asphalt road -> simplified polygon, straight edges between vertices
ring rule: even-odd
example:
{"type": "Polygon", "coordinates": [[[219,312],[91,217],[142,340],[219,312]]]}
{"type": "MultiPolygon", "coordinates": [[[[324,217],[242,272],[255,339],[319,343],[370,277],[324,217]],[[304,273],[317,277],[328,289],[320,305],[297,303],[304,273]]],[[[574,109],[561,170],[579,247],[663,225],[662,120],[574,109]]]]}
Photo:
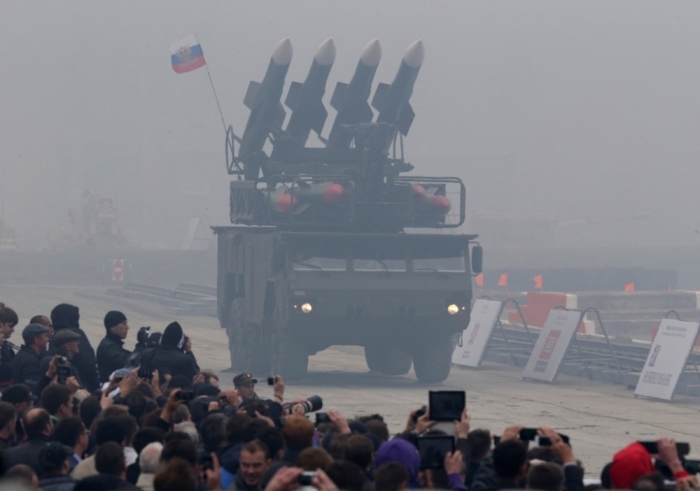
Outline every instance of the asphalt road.
{"type": "MultiPolygon", "coordinates": [[[[467,391],[468,410],[472,418],[472,428],[483,427],[499,434],[508,424],[522,424],[526,426],[550,426],[570,436],[575,455],[584,462],[588,478],[597,478],[601,468],[611,460],[613,453],[633,440],[648,440],[667,435],[691,443],[691,454],[700,455],[700,400],[684,396],[670,403],[635,398],[631,391],[621,386],[589,381],[583,378],[563,376],[553,385],[522,381],[520,369],[505,365],[486,363],[479,372],[454,368],[448,380],[440,386],[428,386],[417,383],[413,373],[398,377],[379,376],[368,372],[360,347],[334,347],[311,357],[309,375],[304,381],[287,384],[287,398],[322,395],[325,409],[338,409],[348,416],[381,413],[394,433],[402,430],[409,411],[427,403],[427,391],[433,389],[463,389],[467,391]]],[[[116,309],[125,312],[132,329],[126,344],[130,349],[135,341],[135,333],[139,326],[150,325],[153,330],[162,330],[171,320],[178,320],[192,340],[200,367],[218,371],[223,385],[230,385],[232,375],[219,372],[228,367],[227,340],[216,319],[208,317],[175,317],[169,308],[161,305],[107,295],[104,288],[0,286],[0,300],[18,312],[22,327],[32,315],[48,313],[58,303],[65,302],[77,305],[81,308],[81,324],[95,347],[103,335],[102,319],[108,310],[116,309]]],[[[271,395],[268,386],[260,385],[259,392],[262,396],[271,395]]],[[[11,340],[16,344],[21,344],[19,328],[11,340]]]]}

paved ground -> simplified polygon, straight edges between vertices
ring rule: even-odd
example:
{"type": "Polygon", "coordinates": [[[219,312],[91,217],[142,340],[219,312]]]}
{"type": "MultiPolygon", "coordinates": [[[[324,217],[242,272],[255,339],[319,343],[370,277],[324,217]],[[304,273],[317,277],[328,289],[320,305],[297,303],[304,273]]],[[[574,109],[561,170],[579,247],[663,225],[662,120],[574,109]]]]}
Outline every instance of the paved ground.
{"type": "MultiPolygon", "coordinates": [[[[666,435],[691,444],[692,454],[700,455],[700,399],[680,398],[673,403],[637,399],[624,387],[593,382],[580,378],[562,376],[556,385],[541,384],[520,380],[521,370],[507,365],[487,364],[479,371],[453,370],[449,378],[440,388],[460,388],[467,391],[468,406],[474,428],[483,426],[499,433],[507,424],[518,423],[528,426],[548,425],[570,435],[575,454],[583,461],[588,471],[587,477],[595,477],[617,449],[636,439],[647,440],[666,435]]],[[[402,377],[379,376],[368,372],[360,347],[337,347],[325,351],[311,358],[309,376],[302,382],[288,384],[288,397],[322,395],[326,408],[338,409],[349,415],[379,413],[384,415],[392,431],[400,431],[410,410],[427,403],[427,390],[438,388],[418,384],[412,373],[402,377]]],[[[161,330],[175,318],[168,308],[155,304],[109,296],[100,288],[0,286],[0,300],[18,311],[23,324],[34,314],[48,314],[53,306],[62,302],[72,303],[81,307],[81,324],[95,346],[103,334],[102,319],[107,310],[116,309],[125,312],[132,328],[127,347],[133,346],[136,328],[148,324],[155,330],[161,330]]],[[[207,317],[180,317],[179,321],[192,339],[200,366],[220,371],[228,367],[227,339],[215,319],[207,317]]],[[[231,374],[221,374],[223,383],[230,383],[231,374]]],[[[16,344],[22,344],[17,332],[11,340],[16,344]]],[[[269,388],[261,385],[260,394],[267,395],[269,388]]]]}

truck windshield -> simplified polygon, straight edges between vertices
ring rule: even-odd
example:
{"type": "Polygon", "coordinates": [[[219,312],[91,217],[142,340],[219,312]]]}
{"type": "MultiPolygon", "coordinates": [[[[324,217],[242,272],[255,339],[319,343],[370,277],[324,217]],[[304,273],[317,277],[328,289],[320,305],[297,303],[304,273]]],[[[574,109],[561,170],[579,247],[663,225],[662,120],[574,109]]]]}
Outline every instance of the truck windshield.
{"type": "Polygon", "coordinates": [[[405,272],[407,268],[406,260],[392,259],[381,260],[377,259],[353,259],[352,264],[354,271],[375,271],[398,272],[405,272]]]}
{"type": "Polygon", "coordinates": [[[467,263],[464,256],[460,256],[456,257],[436,258],[413,258],[413,270],[416,272],[466,272],[467,263]]]}
{"type": "Polygon", "coordinates": [[[293,270],[300,271],[318,270],[325,271],[346,271],[346,261],[345,259],[314,256],[307,258],[298,258],[293,261],[293,270]]]}

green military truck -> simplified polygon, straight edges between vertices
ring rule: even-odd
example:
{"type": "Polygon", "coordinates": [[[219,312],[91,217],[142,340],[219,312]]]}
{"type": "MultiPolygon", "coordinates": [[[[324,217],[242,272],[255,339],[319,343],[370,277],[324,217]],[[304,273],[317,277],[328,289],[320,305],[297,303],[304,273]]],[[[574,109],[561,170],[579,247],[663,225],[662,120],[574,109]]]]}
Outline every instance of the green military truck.
{"type": "Polygon", "coordinates": [[[324,124],[317,120],[319,95],[320,60],[328,61],[328,40],[321,45],[305,83],[290,89],[286,102],[293,112],[286,129],[281,130],[279,100],[286,70],[280,63],[291,60],[289,40],[283,40],[276,48],[262,84],[250,85],[245,104],[252,110],[242,139],[230,127],[227,137],[227,166],[229,173],[239,177],[231,182],[230,216],[233,226],[213,228],[218,237],[218,313],[221,326],[228,331],[232,369],[257,373],[279,373],[292,380],[307,374],[309,356],[334,345],[363,346],[369,370],[394,376],[408,373],[412,365],[418,379],[427,383],[442,382],[449,374],[455,338],[468,325],[472,295],[472,275],[481,271],[482,252],[473,235],[448,233],[464,222],[466,188],[459,178],[412,177],[404,175],[414,168],[403,157],[403,139],[413,118],[408,99],[418,71],[416,49],[422,64],[422,43],[410,45],[393,84],[379,84],[372,104],[380,114],[374,123],[364,92],[356,89],[358,77],[367,83],[368,50],[376,50],[376,42],[369,43],[350,83],[337,85],[330,104],[339,111],[328,140],[319,135],[324,124]],[[317,131],[324,147],[305,147],[310,128],[317,131]],[[263,148],[268,137],[273,145],[269,157],[263,148]]]}

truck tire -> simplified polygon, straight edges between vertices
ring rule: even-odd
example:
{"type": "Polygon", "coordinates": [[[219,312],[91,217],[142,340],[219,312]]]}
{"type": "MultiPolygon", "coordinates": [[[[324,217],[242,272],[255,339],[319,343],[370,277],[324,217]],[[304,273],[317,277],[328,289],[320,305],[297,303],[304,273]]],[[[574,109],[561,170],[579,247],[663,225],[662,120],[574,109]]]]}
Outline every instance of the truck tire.
{"type": "Polygon", "coordinates": [[[280,368],[281,374],[285,380],[299,380],[306,376],[308,369],[308,352],[302,345],[292,342],[286,342],[280,353],[280,368]]]}
{"type": "Polygon", "coordinates": [[[413,352],[413,364],[417,379],[424,383],[441,383],[447,378],[450,372],[453,347],[452,341],[450,337],[428,341],[421,345],[416,347],[413,352]]]}
{"type": "Polygon", "coordinates": [[[364,347],[366,363],[371,371],[382,373],[388,375],[404,375],[408,373],[411,367],[411,357],[407,354],[399,349],[382,345],[372,345],[364,347]]]}

